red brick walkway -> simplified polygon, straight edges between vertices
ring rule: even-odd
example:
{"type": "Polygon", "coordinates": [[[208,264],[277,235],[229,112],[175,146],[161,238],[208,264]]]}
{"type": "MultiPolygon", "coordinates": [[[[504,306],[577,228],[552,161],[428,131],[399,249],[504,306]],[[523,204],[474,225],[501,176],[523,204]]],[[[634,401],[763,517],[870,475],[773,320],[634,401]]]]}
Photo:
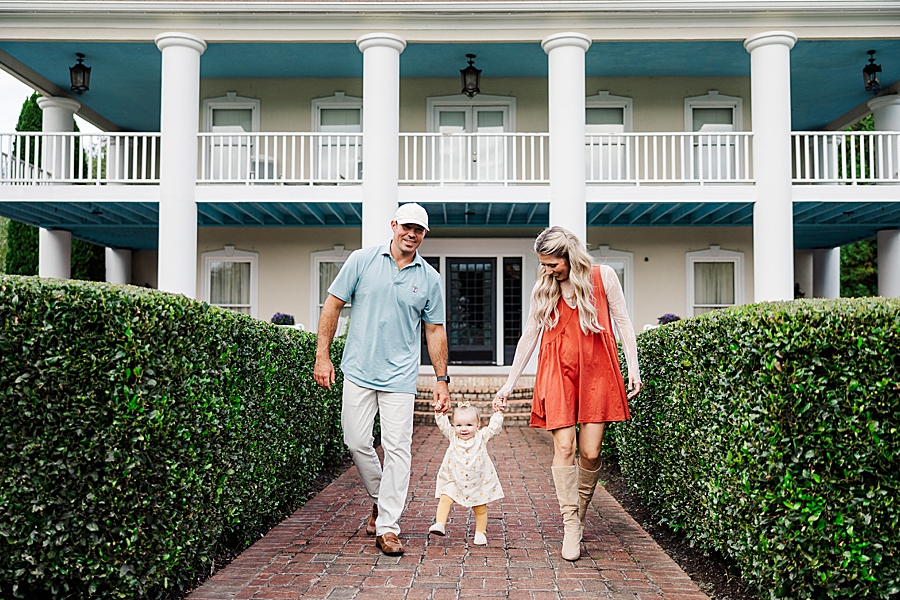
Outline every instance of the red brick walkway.
{"type": "Polygon", "coordinates": [[[569,598],[701,600],[708,598],[606,491],[598,487],[586,523],[582,558],[573,564],[560,558],[562,524],[550,472],[552,441],[546,432],[524,428],[508,428],[491,442],[491,450],[507,498],[488,505],[488,547],[471,545],[475,522],[472,513],[455,505],[444,538],[427,536],[438,502],[433,498],[435,477],[447,444],[435,426],[421,426],[414,434],[412,473],[407,508],[400,522],[406,553],[401,557],[382,556],[362,526],[372,506],[353,467],[189,596],[190,600],[305,598],[336,600],[454,600],[481,595],[519,600],[553,600],[569,598]]]}

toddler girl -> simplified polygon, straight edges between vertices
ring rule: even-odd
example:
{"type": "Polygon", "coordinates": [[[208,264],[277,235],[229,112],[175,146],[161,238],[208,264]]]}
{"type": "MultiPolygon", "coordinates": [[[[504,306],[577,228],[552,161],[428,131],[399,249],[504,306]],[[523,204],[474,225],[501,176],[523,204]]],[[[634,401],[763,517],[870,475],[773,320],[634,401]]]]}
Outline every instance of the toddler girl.
{"type": "Polygon", "coordinates": [[[493,414],[487,427],[480,430],[478,410],[467,401],[457,403],[452,426],[446,414],[436,413],[435,420],[442,433],[451,440],[438,474],[435,497],[440,499],[435,522],[429,529],[429,533],[444,536],[446,522],[453,503],[472,508],[476,518],[475,545],[487,545],[486,533],[487,519],[486,503],[504,497],[496,471],[487,451],[487,442],[501,431],[503,420],[503,410],[498,410],[493,414]]]}

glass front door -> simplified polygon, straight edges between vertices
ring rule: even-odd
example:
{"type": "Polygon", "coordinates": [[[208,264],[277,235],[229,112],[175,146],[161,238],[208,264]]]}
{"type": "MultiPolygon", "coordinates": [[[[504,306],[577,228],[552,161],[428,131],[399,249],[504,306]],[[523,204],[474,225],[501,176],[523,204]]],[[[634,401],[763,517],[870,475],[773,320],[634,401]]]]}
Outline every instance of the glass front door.
{"type": "Polygon", "coordinates": [[[497,258],[451,258],[447,257],[446,261],[447,319],[447,329],[449,360],[450,364],[496,364],[496,301],[497,285],[496,272],[497,258]]]}

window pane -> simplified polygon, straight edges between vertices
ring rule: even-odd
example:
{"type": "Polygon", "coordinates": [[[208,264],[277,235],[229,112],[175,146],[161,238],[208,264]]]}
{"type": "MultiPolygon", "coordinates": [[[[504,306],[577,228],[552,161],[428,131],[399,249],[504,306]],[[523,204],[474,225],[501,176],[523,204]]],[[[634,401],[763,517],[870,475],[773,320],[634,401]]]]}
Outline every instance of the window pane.
{"type": "Polygon", "coordinates": [[[706,131],[733,131],[733,109],[729,107],[722,107],[720,108],[693,108],[692,112],[693,132],[706,131]],[[712,126],[705,129],[704,126],[712,126]]]}
{"type": "Polygon", "coordinates": [[[328,288],[334,280],[343,264],[343,262],[319,262],[319,291],[318,295],[319,301],[319,306],[323,305],[328,296],[328,288]]]}
{"type": "Polygon", "coordinates": [[[352,108],[354,109],[323,109],[320,111],[321,125],[325,127],[332,126],[337,126],[360,125],[360,109],[352,108]]]}
{"type": "Polygon", "coordinates": [[[240,126],[246,132],[252,132],[252,109],[232,109],[214,108],[212,115],[212,124],[214,127],[225,126],[240,126]]]}
{"type": "Polygon", "coordinates": [[[522,258],[503,258],[503,291],[504,325],[503,335],[504,343],[504,364],[512,364],[517,344],[522,332],[522,258]]]}
{"type": "Polygon", "coordinates": [[[735,301],[734,291],[735,287],[734,270],[734,262],[694,262],[694,305],[733,305],[735,301]]]}
{"type": "Polygon", "coordinates": [[[586,125],[624,125],[624,108],[609,107],[611,108],[586,108],[586,125]]]}
{"type": "Polygon", "coordinates": [[[441,133],[451,133],[464,132],[466,127],[466,113],[463,111],[439,111],[439,129],[441,133]]]}
{"type": "Polygon", "coordinates": [[[238,262],[228,261],[226,262],[212,262],[210,268],[210,303],[214,305],[232,305],[236,304],[250,306],[250,270],[251,266],[249,262],[238,262]]]}
{"type": "Polygon", "coordinates": [[[491,133],[492,132],[503,132],[504,118],[503,111],[491,111],[481,110],[477,112],[477,127],[478,131],[491,133]]]}

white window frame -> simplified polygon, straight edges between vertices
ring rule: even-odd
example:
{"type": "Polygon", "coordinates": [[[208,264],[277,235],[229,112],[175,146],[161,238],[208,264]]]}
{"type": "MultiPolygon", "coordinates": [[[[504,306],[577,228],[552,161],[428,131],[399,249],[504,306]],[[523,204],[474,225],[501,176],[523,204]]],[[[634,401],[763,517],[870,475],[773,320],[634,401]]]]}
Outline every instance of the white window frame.
{"type": "Polygon", "coordinates": [[[211,285],[211,262],[237,262],[250,264],[250,316],[258,318],[259,252],[237,250],[234,245],[225,245],[222,250],[210,251],[201,253],[201,299],[210,305],[211,285]]]}
{"type": "Polygon", "coordinates": [[[448,96],[430,97],[426,98],[427,120],[426,132],[433,133],[439,131],[437,113],[437,108],[488,108],[493,107],[502,108],[507,111],[508,122],[505,128],[505,132],[516,132],[516,98],[511,96],[501,96],[480,94],[473,98],[469,98],[462,94],[448,96]]]}
{"type": "Polygon", "coordinates": [[[633,132],[633,99],[629,97],[611,95],[609,91],[604,90],[600,90],[597,95],[585,98],[585,109],[594,108],[623,108],[623,120],[624,132],[633,132]]]}
{"type": "Polygon", "coordinates": [[[217,109],[250,109],[252,112],[251,123],[252,121],[252,131],[247,133],[259,132],[260,128],[260,100],[256,99],[237,96],[237,92],[227,92],[225,96],[205,99],[202,102],[203,126],[203,132],[212,132],[213,111],[217,109]]]}
{"type": "Polygon", "coordinates": [[[717,90],[710,90],[707,94],[702,96],[688,97],[684,99],[684,122],[685,132],[689,133],[693,133],[693,108],[731,108],[733,111],[733,132],[742,132],[742,98],[723,95],[719,94],[717,90]]]}
{"type": "MultiPolygon", "coordinates": [[[[320,282],[319,269],[319,264],[329,262],[343,265],[346,261],[353,251],[345,249],[344,245],[335,245],[332,250],[319,251],[310,253],[310,315],[311,331],[317,331],[320,309],[318,295],[320,282]]],[[[351,303],[349,300],[345,306],[351,307],[351,303]]],[[[343,331],[338,331],[335,335],[340,335],[343,331]]]]}
{"type": "Polygon", "coordinates": [[[632,322],[634,321],[634,311],[633,302],[634,294],[633,290],[634,272],[634,254],[630,252],[610,249],[609,245],[598,245],[597,249],[589,252],[595,264],[605,264],[608,259],[623,262],[625,267],[625,284],[623,287],[623,292],[625,296],[627,311],[632,322]]]}
{"type": "Polygon", "coordinates": [[[711,245],[707,250],[691,251],[686,253],[686,317],[693,317],[696,306],[694,292],[694,264],[699,263],[715,262],[720,263],[734,263],[734,306],[744,305],[744,253],[739,251],[722,250],[719,245],[711,245]]]}
{"type": "MultiPolygon", "coordinates": [[[[627,138],[621,135],[611,127],[607,130],[593,133],[586,130],[591,126],[586,125],[585,157],[587,178],[589,182],[603,181],[630,180],[633,176],[626,171],[627,138]],[[594,136],[601,136],[599,140],[594,136]]],[[[596,96],[590,96],[585,99],[585,113],[592,108],[621,108],[623,112],[622,133],[632,132],[633,126],[633,102],[632,98],[620,96],[612,96],[609,91],[600,90],[596,96]]]]}
{"type": "Polygon", "coordinates": [[[321,132],[321,113],[323,109],[358,109],[360,113],[360,134],[363,130],[363,98],[348,96],[343,92],[339,91],[332,96],[313,99],[311,102],[311,131],[316,132],[321,132]]]}

